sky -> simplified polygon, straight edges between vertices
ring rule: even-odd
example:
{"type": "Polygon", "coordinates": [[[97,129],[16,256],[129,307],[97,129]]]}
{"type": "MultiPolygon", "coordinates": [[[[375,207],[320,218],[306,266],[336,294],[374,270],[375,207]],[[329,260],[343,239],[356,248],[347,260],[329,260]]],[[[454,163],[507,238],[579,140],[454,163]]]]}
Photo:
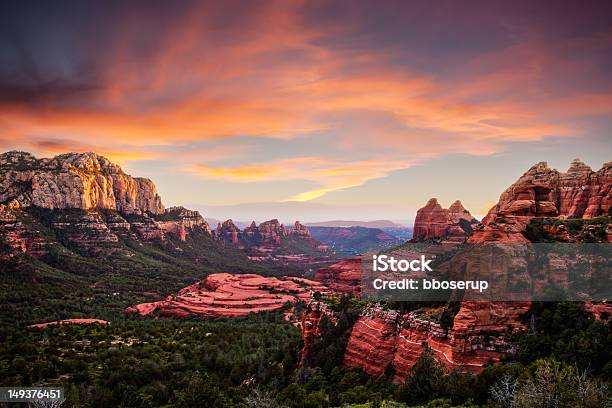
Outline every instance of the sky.
{"type": "Polygon", "coordinates": [[[0,151],[25,150],[43,158],[70,151],[94,151],[122,165],[129,174],[153,179],[166,206],[183,205],[201,210],[207,217],[243,220],[277,218],[286,220],[373,219],[408,220],[432,196],[446,206],[459,198],[472,213],[481,216],[498,200],[499,194],[532,165],[543,160],[563,172],[577,156],[597,170],[612,157],[612,3],[603,1],[570,2],[544,1],[235,1],[217,2],[96,1],[88,2],[2,2],[0,13],[0,151]]]}

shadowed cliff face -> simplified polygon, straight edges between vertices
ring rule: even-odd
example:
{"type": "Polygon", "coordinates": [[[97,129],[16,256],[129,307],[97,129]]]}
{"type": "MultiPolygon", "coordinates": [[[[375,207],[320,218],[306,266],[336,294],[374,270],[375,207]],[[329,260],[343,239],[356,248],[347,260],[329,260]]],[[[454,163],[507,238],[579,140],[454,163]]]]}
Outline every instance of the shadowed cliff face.
{"type": "Polygon", "coordinates": [[[154,214],[164,213],[164,208],[155,186],[151,180],[143,178],[134,178],[124,173],[120,167],[107,159],[94,153],[68,153],[49,159],[38,159],[28,153],[20,152],[10,152],[0,155],[0,203],[15,201],[22,207],[35,206],[48,209],[108,209],[127,214],[147,212],[154,214]]]}

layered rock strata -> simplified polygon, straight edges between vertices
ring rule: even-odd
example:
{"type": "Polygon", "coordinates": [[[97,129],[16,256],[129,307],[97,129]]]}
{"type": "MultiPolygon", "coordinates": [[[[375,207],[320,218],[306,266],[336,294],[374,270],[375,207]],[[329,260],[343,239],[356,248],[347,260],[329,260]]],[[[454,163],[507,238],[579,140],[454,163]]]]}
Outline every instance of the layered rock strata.
{"type": "Polygon", "coordinates": [[[38,159],[26,152],[9,152],[0,155],[0,203],[15,200],[23,207],[34,206],[49,209],[109,209],[124,213],[135,213],[148,212],[154,214],[163,213],[164,209],[154,184],[151,180],[143,178],[134,178],[124,173],[120,167],[107,159],[94,153],[71,153],[60,155],[50,159],[38,159]]]}
{"type": "Polygon", "coordinates": [[[463,372],[480,373],[488,363],[498,362],[504,354],[513,351],[513,347],[506,339],[514,332],[522,328],[521,323],[507,324],[509,314],[516,321],[516,317],[527,310],[527,305],[509,304],[493,313],[484,310],[495,306],[482,304],[476,309],[463,309],[455,316],[455,326],[451,329],[445,329],[426,315],[413,312],[404,314],[391,310],[385,310],[376,306],[364,312],[353,327],[346,351],[344,361],[344,366],[361,368],[367,373],[376,377],[381,376],[390,365],[395,371],[394,382],[402,383],[425,349],[430,349],[434,355],[449,371],[456,370],[463,372]],[[488,316],[497,315],[497,319],[488,318],[483,320],[473,314],[477,309],[488,316]]]}
{"type": "Polygon", "coordinates": [[[315,279],[322,282],[331,289],[338,292],[351,295],[358,295],[361,291],[361,279],[362,275],[361,268],[361,258],[354,258],[341,261],[326,267],[320,268],[315,272],[315,279]]]}
{"type": "Polygon", "coordinates": [[[93,153],[69,153],[49,159],[38,159],[25,152],[10,152],[0,155],[0,240],[11,249],[1,256],[7,259],[19,253],[26,253],[35,257],[44,256],[50,243],[49,233],[80,252],[92,255],[109,254],[118,250],[120,238],[147,241],[164,241],[168,236],[173,235],[184,241],[191,232],[197,230],[210,234],[210,228],[198,212],[179,207],[164,209],[154,184],[148,179],[134,178],[124,173],[120,167],[93,153]]]}
{"type": "Polygon", "coordinates": [[[576,158],[565,173],[549,168],[546,162],[541,162],[533,166],[505,191],[501,195],[498,202],[489,212],[470,237],[469,243],[498,242],[521,243],[530,242],[525,235],[527,225],[534,219],[589,219],[600,216],[610,216],[612,205],[612,162],[605,163],[602,168],[596,172],[576,158]]]}
{"type": "Polygon", "coordinates": [[[211,274],[204,280],[193,284],[180,290],[177,294],[173,294],[160,301],[140,304],[128,308],[128,312],[137,313],[141,315],[154,315],[178,317],[180,318],[194,315],[206,317],[217,316],[235,317],[263,311],[270,311],[279,309],[288,303],[293,303],[297,301],[309,301],[315,292],[328,293],[327,287],[318,282],[302,278],[292,277],[273,278],[252,274],[233,275],[225,273],[211,274]]]}

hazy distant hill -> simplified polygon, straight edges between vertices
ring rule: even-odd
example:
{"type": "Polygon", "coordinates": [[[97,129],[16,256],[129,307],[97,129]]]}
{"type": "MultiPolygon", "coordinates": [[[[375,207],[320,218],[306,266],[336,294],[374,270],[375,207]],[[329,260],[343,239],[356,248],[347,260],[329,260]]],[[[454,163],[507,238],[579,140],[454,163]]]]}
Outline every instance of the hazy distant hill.
{"type": "Polygon", "coordinates": [[[308,227],[313,238],[328,245],[338,253],[362,254],[371,251],[375,251],[400,245],[403,241],[377,228],[369,228],[357,226],[347,227],[331,227],[312,226],[308,227]]]}
{"type": "Polygon", "coordinates": [[[354,227],[377,228],[405,228],[405,226],[388,220],[361,221],[339,220],[334,220],[330,221],[308,223],[304,224],[309,227],[354,227]]]}

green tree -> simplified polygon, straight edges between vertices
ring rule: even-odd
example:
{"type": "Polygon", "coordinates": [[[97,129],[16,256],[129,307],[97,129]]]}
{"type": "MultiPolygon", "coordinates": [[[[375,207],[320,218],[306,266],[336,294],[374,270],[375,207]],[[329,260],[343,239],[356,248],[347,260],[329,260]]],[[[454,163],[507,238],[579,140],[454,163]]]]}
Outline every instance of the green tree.
{"type": "Polygon", "coordinates": [[[408,377],[404,384],[398,390],[397,395],[397,399],[408,404],[419,404],[440,396],[443,394],[444,380],[444,371],[442,366],[437,361],[430,350],[426,349],[411,369],[408,377]]]}

